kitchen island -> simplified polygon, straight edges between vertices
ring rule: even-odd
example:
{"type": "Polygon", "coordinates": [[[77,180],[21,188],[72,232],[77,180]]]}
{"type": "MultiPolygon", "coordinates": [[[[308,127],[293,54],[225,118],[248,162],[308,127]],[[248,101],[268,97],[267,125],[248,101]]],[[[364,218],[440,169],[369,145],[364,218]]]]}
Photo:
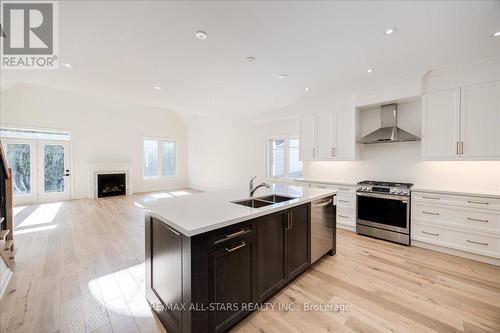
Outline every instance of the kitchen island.
{"type": "Polygon", "coordinates": [[[145,204],[146,297],[168,332],[224,332],[233,327],[303,272],[311,263],[311,236],[321,238],[321,233],[328,232],[333,233],[332,244],[325,253],[335,253],[335,214],[328,215],[332,222],[327,232],[319,226],[311,228],[311,205],[322,207],[329,205],[334,207],[336,190],[331,190],[279,184],[273,184],[269,189],[259,189],[253,197],[264,200],[248,201],[248,192],[243,189],[217,192],[198,193],[192,195],[158,200],[145,204]]]}

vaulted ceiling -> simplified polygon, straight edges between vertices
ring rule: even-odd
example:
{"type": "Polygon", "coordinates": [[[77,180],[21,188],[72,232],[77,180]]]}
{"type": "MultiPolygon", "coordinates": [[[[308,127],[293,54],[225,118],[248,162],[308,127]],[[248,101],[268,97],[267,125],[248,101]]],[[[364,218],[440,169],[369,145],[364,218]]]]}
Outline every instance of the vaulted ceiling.
{"type": "Polygon", "coordinates": [[[168,108],[184,114],[215,113],[245,114],[284,107],[313,97],[326,95],[337,89],[351,89],[368,84],[382,84],[409,75],[421,75],[427,71],[462,64],[500,55],[500,38],[490,36],[500,29],[500,1],[257,1],[66,1],[59,4],[60,62],[71,64],[71,69],[61,66],[58,70],[42,71],[1,70],[2,80],[23,82],[128,100],[138,103],[168,108]],[[194,34],[201,29],[209,35],[205,40],[197,39],[194,34]],[[385,35],[384,30],[397,26],[397,33],[385,35]],[[255,57],[255,62],[248,62],[246,57],[255,57]],[[278,79],[279,74],[287,74],[285,79],[278,79]],[[367,68],[374,68],[373,72],[367,74],[367,68]]]}

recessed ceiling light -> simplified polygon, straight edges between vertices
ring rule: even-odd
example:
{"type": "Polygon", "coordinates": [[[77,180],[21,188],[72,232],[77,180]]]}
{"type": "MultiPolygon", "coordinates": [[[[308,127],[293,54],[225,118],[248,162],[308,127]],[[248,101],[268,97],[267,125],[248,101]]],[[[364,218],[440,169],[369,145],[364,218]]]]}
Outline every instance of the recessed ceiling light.
{"type": "Polygon", "coordinates": [[[398,28],[396,27],[392,27],[390,28],[386,30],[385,30],[384,34],[385,32],[385,35],[390,35],[398,31],[398,28]]]}
{"type": "Polygon", "coordinates": [[[311,89],[309,87],[305,87],[304,89],[305,91],[309,91],[311,89]]]}
{"type": "Polygon", "coordinates": [[[250,108],[249,113],[253,113],[253,110],[251,109],[250,108]]]}
{"type": "Polygon", "coordinates": [[[157,86],[156,86],[153,87],[154,90],[159,90],[157,91],[161,90],[161,87],[157,86]]]}
{"type": "Polygon", "coordinates": [[[211,104],[216,104],[216,102],[217,101],[213,100],[212,99],[211,104]]]}
{"type": "Polygon", "coordinates": [[[371,73],[375,70],[373,68],[369,68],[365,71],[368,73],[371,73]]]}
{"type": "Polygon", "coordinates": [[[287,74],[280,74],[278,77],[278,79],[283,79],[287,78],[287,74]]]}
{"type": "Polygon", "coordinates": [[[68,63],[64,63],[63,66],[67,68],[71,68],[72,66],[72,65],[68,63]]]}
{"type": "Polygon", "coordinates": [[[195,37],[201,40],[203,40],[207,38],[207,33],[203,31],[198,31],[195,33],[195,37]]]}
{"type": "Polygon", "coordinates": [[[498,31],[494,33],[493,32],[492,37],[500,37],[500,31],[498,31]]]}
{"type": "Polygon", "coordinates": [[[255,57],[252,57],[250,56],[246,58],[246,59],[248,63],[252,63],[256,61],[255,57]]]}

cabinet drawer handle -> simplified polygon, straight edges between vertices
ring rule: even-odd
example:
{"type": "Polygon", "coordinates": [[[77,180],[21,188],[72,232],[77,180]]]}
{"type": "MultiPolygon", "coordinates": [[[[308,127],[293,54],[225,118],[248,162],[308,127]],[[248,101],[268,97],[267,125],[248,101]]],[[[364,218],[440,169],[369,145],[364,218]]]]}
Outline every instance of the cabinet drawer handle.
{"type": "Polygon", "coordinates": [[[339,202],[345,203],[349,203],[351,201],[347,200],[339,200],[339,202]]]}
{"type": "Polygon", "coordinates": [[[475,201],[468,200],[467,202],[473,204],[478,204],[489,205],[489,202],[485,202],[475,201]]]}
{"type": "Polygon", "coordinates": [[[348,219],[350,217],[343,215],[338,215],[339,217],[348,219]]]}
{"type": "Polygon", "coordinates": [[[339,188],[339,190],[346,191],[350,190],[347,188],[339,188]]]}
{"type": "Polygon", "coordinates": [[[486,223],[490,221],[486,219],[479,219],[468,217],[467,219],[471,221],[485,222],[486,223]]]}
{"type": "Polygon", "coordinates": [[[239,249],[246,246],[246,244],[247,243],[243,242],[241,244],[236,246],[232,248],[225,248],[226,252],[229,253],[239,249]]]}
{"type": "Polygon", "coordinates": [[[421,232],[428,235],[439,236],[439,233],[434,233],[423,231],[421,232]]]}
{"type": "Polygon", "coordinates": [[[251,229],[240,229],[242,230],[229,234],[225,234],[225,239],[233,238],[243,234],[250,230],[251,229]]]}
{"type": "Polygon", "coordinates": [[[322,186],[318,185],[315,187],[319,188],[326,189],[326,186],[322,186]]]}
{"type": "Polygon", "coordinates": [[[434,215],[438,216],[439,215],[441,214],[437,212],[432,212],[422,211],[423,214],[434,215]]]}
{"type": "Polygon", "coordinates": [[[422,198],[426,199],[439,200],[441,199],[438,197],[423,196],[422,196],[422,198]]]}
{"type": "Polygon", "coordinates": [[[471,240],[467,239],[467,242],[480,245],[487,246],[488,244],[487,242],[485,243],[471,240]]]}

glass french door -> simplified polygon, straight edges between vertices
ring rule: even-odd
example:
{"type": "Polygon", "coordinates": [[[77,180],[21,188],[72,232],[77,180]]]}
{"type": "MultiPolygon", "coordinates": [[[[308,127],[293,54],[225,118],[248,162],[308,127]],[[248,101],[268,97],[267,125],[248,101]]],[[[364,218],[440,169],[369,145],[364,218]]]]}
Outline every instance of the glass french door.
{"type": "Polygon", "coordinates": [[[12,169],[13,177],[13,185],[14,205],[20,205],[41,202],[68,200],[70,199],[70,183],[69,178],[70,174],[69,161],[69,143],[60,141],[31,140],[25,139],[3,139],[7,155],[8,165],[12,169]]]}
{"type": "Polygon", "coordinates": [[[69,165],[69,142],[47,141],[38,141],[38,179],[39,183],[38,188],[38,201],[41,202],[66,200],[70,200],[70,185],[69,178],[70,174],[69,165]]]}

